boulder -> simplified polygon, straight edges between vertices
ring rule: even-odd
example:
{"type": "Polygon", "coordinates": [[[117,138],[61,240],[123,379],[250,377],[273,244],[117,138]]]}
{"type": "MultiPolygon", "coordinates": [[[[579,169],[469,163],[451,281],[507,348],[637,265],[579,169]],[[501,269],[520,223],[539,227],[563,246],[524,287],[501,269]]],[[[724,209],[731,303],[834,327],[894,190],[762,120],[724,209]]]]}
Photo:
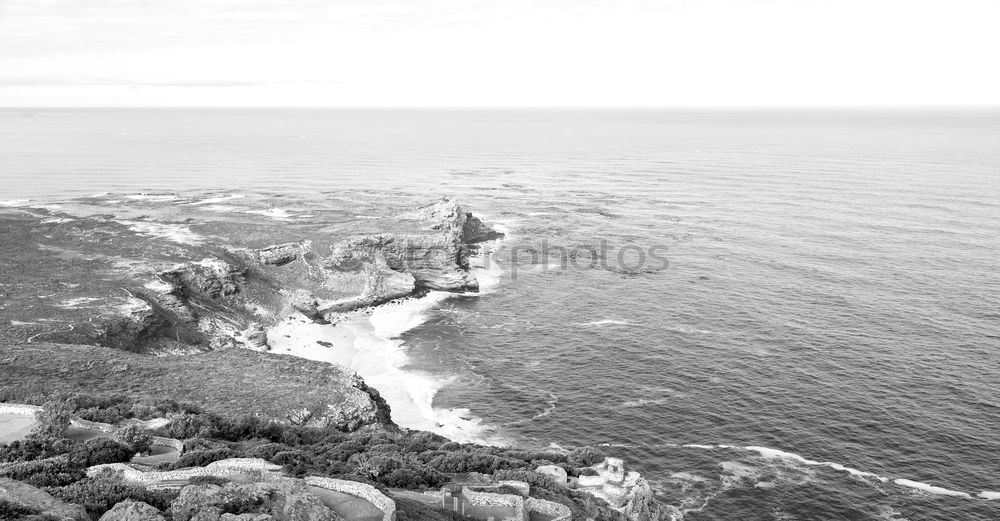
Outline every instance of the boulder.
{"type": "Polygon", "coordinates": [[[6,478],[0,478],[0,501],[7,504],[7,510],[17,513],[23,518],[27,519],[31,516],[40,516],[46,519],[64,521],[90,521],[89,517],[83,506],[67,503],[57,499],[40,489],[22,482],[6,478]]]}
{"type": "Polygon", "coordinates": [[[130,500],[126,500],[118,503],[103,515],[99,521],[165,521],[165,519],[159,510],[149,504],[130,500]]]}
{"type": "Polygon", "coordinates": [[[325,322],[323,315],[319,312],[317,299],[309,292],[303,289],[299,289],[289,293],[289,304],[297,311],[301,313],[308,318],[316,322],[325,322]]]}
{"type": "Polygon", "coordinates": [[[555,465],[545,465],[537,467],[536,472],[552,477],[560,485],[566,486],[568,482],[568,475],[566,471],[563,467],[555,465]]]}

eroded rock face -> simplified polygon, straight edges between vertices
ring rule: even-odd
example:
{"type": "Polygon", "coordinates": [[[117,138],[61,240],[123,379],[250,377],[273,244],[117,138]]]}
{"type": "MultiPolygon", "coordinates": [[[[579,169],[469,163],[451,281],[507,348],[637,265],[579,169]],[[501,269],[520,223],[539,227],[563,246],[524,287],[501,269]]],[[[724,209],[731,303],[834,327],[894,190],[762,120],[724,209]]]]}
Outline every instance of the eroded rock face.
{"type": "Polygon", "coordinates": [[[154,507],[146,503],[128,500],[116,504],[116,505],[110,510],[100,517],[99,521],[166,521],[161,512],[154,507]]]}
{"type": "Polygon", "coordinates": [[[14,510],[18,517],[13,518],[29,519],[33,516],[49,516],[45,519],[65,521],[89,521],[89,517],[83,506],[66,503],[55,498],[42,490],[28,484],[6,478],[0,478],[0,500],[8,503],[14,510]]]}
{"type": "Polygon", "coordinates": [[[237,254],[242,255],[261,265],[283,266],[295,261],[309,251],[309,241],[301,243],[287,243],[269,246],[258,249],[249,249],[241,248],[230,250],[237,254]]]}
{"type": "Polygon", "coordinates": [[[478,289],[478,283],[469,270],[468,258],[476,244],[504,236],[461,208],[456,201],[444,200],[399,216],[400,221],[411,221],[417,225],[416,229],[409,233],[366,235],[347,239],[335,245],[326,264],[330,269],[344,271],[356,270],[361,266],[384,266],[393,271],[412,274],[415,287],[447,291],[465,291],[478,289]]]}
{"type": "Polygon", "coordinates": [[[270,518],[276,521],[341,521],[340,517],[322,503],[320,499],[308,492],[304,483],[299,480],[287,479],[273,482],[245,484],[231,483],[221,486],[208,484],[204,485],[190,485],[183,488],[178,497],[171,503],[171,513],[173,521],[195,521],[246,520],[263,521],[270,518]]]}

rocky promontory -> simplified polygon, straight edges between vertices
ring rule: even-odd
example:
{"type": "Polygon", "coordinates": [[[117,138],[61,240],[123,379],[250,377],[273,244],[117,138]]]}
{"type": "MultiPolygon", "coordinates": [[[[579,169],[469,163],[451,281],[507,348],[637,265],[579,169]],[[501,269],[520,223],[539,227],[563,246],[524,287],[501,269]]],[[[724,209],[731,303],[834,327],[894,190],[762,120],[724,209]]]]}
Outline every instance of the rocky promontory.
{"type": "MultiPolygon", "coordinates": [[[[245,222],[244,215],[226,222],[197,222],[194,207],[185,222],[155,220],[147,215],[132,220],[102,213],[80,217],[41,208],[0,208],[0,233],[8,254],[0,263],[5,304],[0,305],[0,340],[9,343],[52,342],[97,345],[142,352],[190,352],[236,346],[267,351],[266,329],[289,315],[300,314],[318,323],[333,320],[337,315],[427,290],[474,291],[479,287],[468,263],[480,243],[503,236],[452,200],[442,200],[434,204],[372,220],[369,226],[378,233],[361,233],[356,224],[336,231],[323,221],[295,226],[264,222],[245,222]],[[212,238],[195,232],[203,228],[217,233],[212,238]]],[[[148,212],[174,210],[152,207],[148,212]]]]}

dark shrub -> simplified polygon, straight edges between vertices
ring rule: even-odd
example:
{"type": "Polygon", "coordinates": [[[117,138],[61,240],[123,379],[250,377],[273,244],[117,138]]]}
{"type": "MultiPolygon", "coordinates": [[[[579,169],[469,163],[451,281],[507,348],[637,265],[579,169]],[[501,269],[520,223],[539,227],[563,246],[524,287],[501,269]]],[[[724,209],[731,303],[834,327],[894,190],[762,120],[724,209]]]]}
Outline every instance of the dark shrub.
{"type": "Polygon", "coordinates": [[[238,456],[233,451],[227,448],[219,448],[192,452],[183,454],[177,461],[170,465],[170,469],[174,470],[189,467],[200,467],[205,466],[213,462],[238,456]]]}
{"type": "Polygon", "coordinates": [[[43,409],[36,414],[36,419],[37,423],[32,433],[44,436],[60,437],[64,437],[70,425],[70,421],[73,415],[74,407],[70,404],[64,401],[49,401],[43,407],[43,409]]]}
{"type": "Polygon", "coordinates": [[[136,453],[131,447],[108,438],[96,438],[76,447],[69,455],[70,462],[77,466],[86,468],[94,465],[129,462],[136,453]]]}
{"type": "Polygon", "coordinates": [[[0,498],[0,520],[13,520],[24,519],[30,516],[37,515],[40,511],[9,502],[6,499],[0,498]]]}
{"type": "Polygon", "coordinates": [[[35,486],[43,487],[48,486],[62,486],[79,480],[85,477],[85,469],[70,463],[69,459],[64,456],[39,460],[24,461],[7,465],[0,469],[0,476],[26,482],[35,486]]]}
{"type": "Polygon", "coordinates": [[[562,486],[551,477],[537,472],[526,470],[502,470],[494,474],[495,479],[500,480],[514,480],[527,482],[533,491],[537,489],[547,490],[555,494],[560,494],[566,491],[566,487],[562,486]]]}
{"type": "Polygon", "coordinates": [[[109,471],[105,471],[95,476],[86,478],[63,488],[46,489],[50,494],[62,500],[84,506],[93,519],[97,519],[119,502],[129,500],[145,502],[160,510],[168,509],[171,501],[176,498],[178,492],[154,491],[148,491],[144,487],[127,483],[122,478],[120,474],[109,471]]]}
{"type": "Polygon", "coordinates": [[[395,498],[397,521],[468,521],[468,519],[456,513],[450,511],[434,508],[412,500],[400,498],[395,498]]]}
{"type": "Polygon", "coordinates": [[[120,426],[114,433],[114,440],[124,445],[131,447],[133,453],[144,453],[150,450],[153,442],[153,437],[146,429],[134,424],[120,426]]]}
{"type": "Polygon", "coordinates": [[[603,461],[604,457],[602,453],[591,447],[582,447],[571,450],[566,459],[568,464],[574,467],[586,467],[594,465],[603,461]]]}

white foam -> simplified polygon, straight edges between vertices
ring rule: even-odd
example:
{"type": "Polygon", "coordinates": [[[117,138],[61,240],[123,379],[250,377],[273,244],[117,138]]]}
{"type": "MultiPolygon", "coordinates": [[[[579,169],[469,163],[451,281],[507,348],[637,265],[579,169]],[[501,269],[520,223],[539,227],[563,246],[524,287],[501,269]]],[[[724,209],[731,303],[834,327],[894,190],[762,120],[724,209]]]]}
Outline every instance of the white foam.
{"type": "Polygon", "coordinates": [[[964,492],[952,490],[945,488],[931,485],[926,483],[905,479],[896,479],[892,480],[895,484],[920,490],[932,494],[958,497],[971,498],[969,494],[964,492]]]}
{"type": "Polygon", "coordinates": [[[74,220],[70,218],[58,217],[53,217],[41,221],[41,223],[46,224],[60,224],[73,221],[74,220]]]}
{"type": "Polygon", "coordinates": [[[173,286],[161,280],[157,279],[158,280],[150,281],[143,285],[146,289],[158,292],[163,293],[169,292],[173,290],[173,286]]]}
{"type": "Polygon", "coordinates": [[[179,197],[175,195],[167,194],[153,194],[142,193],[138,194],[125,196],[126,199],[141,201],[161,202],[177,200],[179,197]]]}
{"type": "Polygon", "coordinates": [[[291,219],[292,215],[288,210],[280,208],[268,208],[270,209],[256,210],[246,210],[244,213],[261,215],[274,220],[286,221],[291,219]]]}
{"type": "Polygon", "coordinates": [[[408,369],[409,358],[402,342],[398,336],[423,322],[424,313],[449,295],[434,292],[424,297],[377,308],[369,318],[369,323],[348,322],[347,327],[351,328],[356,336],[355,345],[359,353],[351,367],[361,375],[369,385],[377,389],[390,405],[394,421],[404,427],[435,432],[458,442],[503,443],[499,438],[491,437],[486,427],[465,408],[436,408],[433,404],[434,398],[440,390],[453,380],[408,369]]]}
{"type": "Polygon", "coordinates": [[[235,199],[241,199],[247,196],[243,194],[227,194],[229,195],[213,197],[193,202],[187,204],[194,205],[201,205],[218,203],[235,199]]]}
{"type": "Polygon", "coordinates": [[[988,491],[981,491],[977,497],[988,500],[1000,500],[1000,492],[988,491]]]}
{"type": "Polygon", "coordinates": [[[35,322],[27,322],[11,320],[10,322],[12,326],[24,326],[37,325],[37,323],[35,322]]]}
{"type": "Polygon", "coordinates": [[[626,401],[622,403],[622,407],[627,408],[635,408],[642,407],[648,405],[659,405],[667,403],[670,401],[670,398],[659,398],[657,399],[642,399],[626,401]]]}
{"type": "Polygon", "coordinates": [[[173,242],[189,245],[198,245],[203,242],[203,238],[193,232],[186,226],[178,224],[161,223],[141,221],[132,221],[118,220],[117,222],[126,226],[131,230],[139,234],[154,237],[166,239],[173,242]]]}
{"type": "Polygon", "coordinates": [[[825,466],[837,470],[846,472],[852,475],[858,476],[871,477],[883,482],[887,482],[888,478],[872,473],[863,471],[832,462],[821,462],[807,459],[800,455],[793,453],[765,447],[755,446],[741,447],[746,450],[755,451],[765,458],[772,458],[788,459],[796,461],[806,465],[815,466],[825,466]]]}
{"type": "Polygon", "coordinates": [[[28,199],[18,199],[15,200],[0,201],[0,207],[18,207],[25,206],[31,201],[28,199]]]}
{"type": "Polygon", "coordinates": [[[432,291],[420,298],[405,299],[379,306],[372,312],[370,319],[375,335],[387,340],[396,339],[404,333],[418,326],[428,319],[427,313],[440,303],[452,295],[441,291],[432,291]]]}
{"type": "Polygon", "coordinates": [[[603,319],[595,321],[583,323],[579,323],[576,325],[589,326],[595,326],[620,325],[632,325],[627,321],[623,320],[611,319],[603,319]]]}
{"type": "Polygon", "coordinates": [[[201,208],[202,210],[207,211],[218,213],[222,213],[233,212],[239,210],[240,208],[236,206],[230,205],[212,204],[201,208]]]}
{"type": "Polygon", "coordinates": [[[830,468],[848,473],[855,476],[873,478],[883,482],[888,482],[889,479],[874,473],[862,471],[833,462],[822,462],[808,459],[798,454],[771,448],[759,446],[745,446],[745,447],[721,444],[716,445],[687,444],[682,447],[705,449],[725,449],[744,450],[756,452],[763,458],[774,459],[784,459],[811,466],[825,466],[830,468]]]}
{"type": "Polygon", "coordinates": [[[101,300],[97,298],[87,297],[80,297],[76,298],[63,300],[59,306],[66,308],[73,308],[93,302],[101,300]]]}

